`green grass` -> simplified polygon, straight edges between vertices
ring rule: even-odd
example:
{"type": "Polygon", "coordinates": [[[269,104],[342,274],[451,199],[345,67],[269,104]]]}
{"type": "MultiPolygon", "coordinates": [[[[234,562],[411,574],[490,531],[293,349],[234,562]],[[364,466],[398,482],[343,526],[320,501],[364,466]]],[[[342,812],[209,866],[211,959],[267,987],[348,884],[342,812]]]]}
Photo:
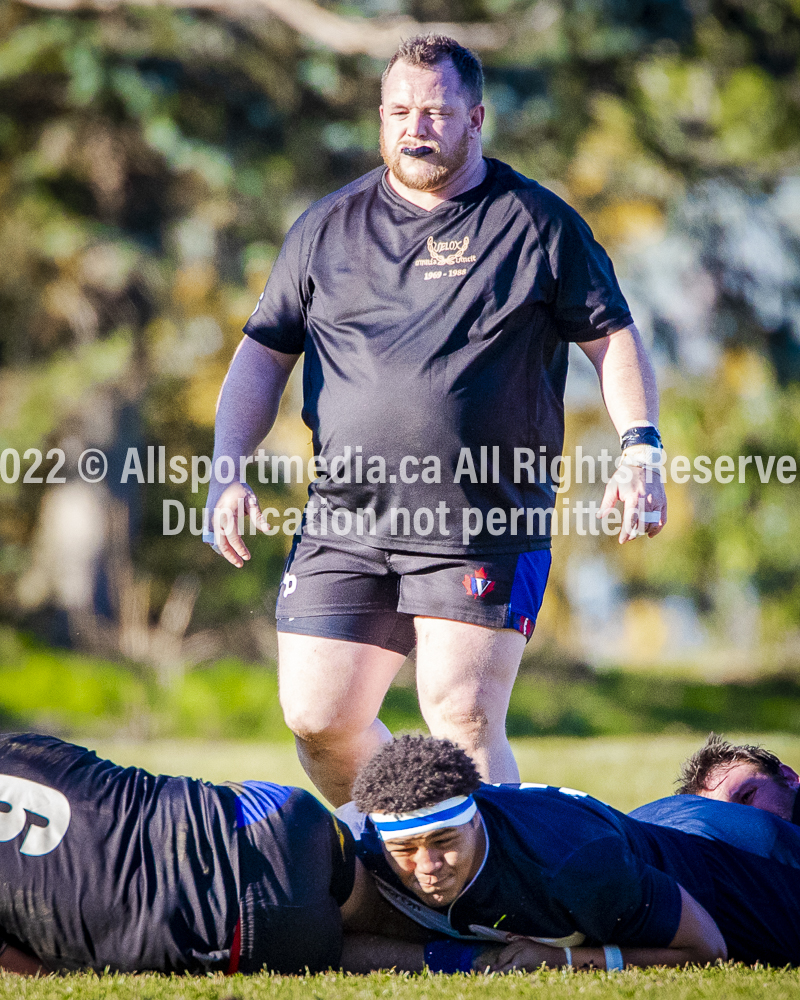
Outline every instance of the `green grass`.
{"type": "Polygon", "coordinates": [[[27,1000],[84,1000],[258,1000],[440,1000],[529,1000],[532,996],[556,1000],[595,998],[599,1000],[651,997],[661,1000],[727,1000],[765,998],[772,1000],[794,1000],[800,993],[800,971],[792,970],[749,969],[731,965],[703,970],[636,970],[608,975],[604,973],[565,973],[550,971],[502,976],[412,976],[381,973],[358,978],[337,974],[303,977],[274,976],[183,978],[179,977],[115,975],[111,976],[77,975],[25,981],[0,975],[0,998],[23,998],[27,1000]]]}
{"type": "MultiPolygon", "coordinates": [[[[84,733],[99,738],[119,734],[146,739],[195,738],[293,743],[279,706],[275,664],[249,664],[230,658],[199,666],[162,685],[152,669],[137,663],[121,664],[45,647],[28,637],[0,628],[0,730],[31,729],[65,735],[84,733]]],[[[508,714],[508,732],[513,738],[569,736],[604,737],[732,731],[747,733],[792,733],[800,737],[800,681],[795,677],[762,676],[723,685],[684,677],[610,670],[596,673],[554,663],[548,672],[522,672],[515,685],[508,714]]],[[[392,732],[422,727],[415,688],[395,685],[387,695],[380,715],[392,732]]]]}
{"type": "MultiPolygon", "coordinates": [[[[593,739],[554,737],[511,741],[524,780],[572,787],[586,791],[624,811],[671,793],[680,762],[700,744],[701,738],[693,735],[605,737],[593,739]]],[[[301,786],[313,790],[297,759],[293,745],[221,741],[175,740],[147,741],[87,739],[86,743],[100,754],[124,765],[137,765],[156,773],[180,773],[212,781],[256,779],[301,786]]],[[[748,734],[747,740],[764,743],[800,772],[800,738],[778,734],[748,734]]],[[[735,733],[728,733],[735,740],[740,737],[735,733]]]]}

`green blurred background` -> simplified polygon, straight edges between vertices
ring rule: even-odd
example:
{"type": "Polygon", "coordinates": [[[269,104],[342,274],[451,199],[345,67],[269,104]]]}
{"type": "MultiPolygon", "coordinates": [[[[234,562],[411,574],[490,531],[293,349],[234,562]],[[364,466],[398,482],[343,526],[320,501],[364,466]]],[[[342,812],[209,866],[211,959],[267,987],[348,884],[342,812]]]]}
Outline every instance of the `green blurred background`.
{"type": "MultiPolygon", "coordinates": [[[[399,38],[434,25],[477,47],[486,69],[486,151],[557,191],[583,213],[609,251],[657,366],[662,395],[662,430],[669,456],[749,456],[768,469],[769,458],[800,455],[800,0],[368,0],[360,4],[295,2],[140,5],[0,2],[0,726],[95,738],[288,741],[277,704],[273,603],[290,536],[254,539],[252,562],[237,572],[189,532],[162,534],[164,500],[202,509],[206,488],[192,494],[189,484],[120,482],[127,451],[189,457],[212,453],[214,405],[224,372],[289,226],[312,201],[377,165],[379,73],[399,38]],[[76,475],[77,456],[91,446],[109,455],[109,477],[90,487],[76,475]]],[[[659,539],[618,546],[614,538],[571,535],[554,540],[554,569],[537,631],[526,653],[508,721],[511,736],[613,737],[660,733],[690,740],[707,730],[800,734],[800,502],[797,482],[762,481],[752,460],[744,483],[669,483],[670,522],[659,539]]],[[[568,384],[567,452],[619,451],[591,369],[577,352],[568,384]]],[[[309,454],[309,435],[299,418],[300,385],[293,376],[276,426],[263,446],[271,454],[309,454]]],[[[383,716],[394,729],[419,727],[410,662],[387,700],[383,716]]],[[[263,506],[302,507],[304,486],[256,483],[263,506]]],[[[569,501],[600,499],[602,486],[570,485],[569,501]]]]}

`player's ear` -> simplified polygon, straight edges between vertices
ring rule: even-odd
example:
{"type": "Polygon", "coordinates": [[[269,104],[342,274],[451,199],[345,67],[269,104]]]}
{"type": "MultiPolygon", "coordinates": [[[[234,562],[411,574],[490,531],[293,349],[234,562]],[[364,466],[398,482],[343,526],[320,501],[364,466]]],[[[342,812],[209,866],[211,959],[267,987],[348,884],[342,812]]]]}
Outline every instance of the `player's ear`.
{"type": "Polygon", "coordinates": [[[470,114],[470,125],[477,131],[481,131],[485,116],[485,108],[481,103],[471,109],[470,114]]]}
{"type": "Polygon", "coordinates": [[[794,769],[785,764],[781,763],[780,770],[781,774],[790,786],[796,786],[800,785],[800,777],[794,769]]]}

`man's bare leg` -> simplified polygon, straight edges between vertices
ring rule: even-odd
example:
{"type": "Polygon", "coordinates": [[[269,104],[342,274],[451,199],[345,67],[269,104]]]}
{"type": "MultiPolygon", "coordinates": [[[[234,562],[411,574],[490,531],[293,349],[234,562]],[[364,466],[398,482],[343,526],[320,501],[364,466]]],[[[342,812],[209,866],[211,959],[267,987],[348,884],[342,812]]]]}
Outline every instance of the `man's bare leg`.
{"type": "Polygon", "coordinates": [[[278,632],[280,700],[286,722],[295,735],[299,759],[304,769],[320,792],[336,807],[349,801],[352,782],[359,769],[381,743],[390,739],[391,735],[377,717],[384,696],[404,660],[402,655],[376,646],[334,639],[278,632]]]}
{"type": "Polygon", "coordinates": [[[432,735],[453,740],[470,753],[484,778],[492,782],[519,782],[519,771],[506,737],[505,726],[509,700],[525,644],[522,633],[508,629],[492,629],[472,624],[418,616],[415,620],[417,635],[417,679],[420,707],[432,735]]]}

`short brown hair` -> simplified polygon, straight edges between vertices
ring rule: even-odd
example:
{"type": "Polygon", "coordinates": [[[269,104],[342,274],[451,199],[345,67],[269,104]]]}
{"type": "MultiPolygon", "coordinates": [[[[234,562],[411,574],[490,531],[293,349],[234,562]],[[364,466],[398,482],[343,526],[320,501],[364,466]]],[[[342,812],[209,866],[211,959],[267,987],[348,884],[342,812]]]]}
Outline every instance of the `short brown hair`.
{"type": "Polygon", "coordinates": [[[758,745],[734,745],[712,731],[708,737],[704,745],[683,763],[677,782],[676,794],[699,794],[708,788],[709,775],[719,768],[726,769],[732,765],[745,762],[755,765],[760,773],[766,775],[785,785],[786,779],[782,772],[780,759],[774,754],[758,745]]]}
{"type": "Polygon", "coordinates": [[[414,66],[430,67],[449,58],[457,72],[463,87],[469,98],[471,108],[482,102],[484,77],[480,60],[472,51],[461,45],[449,36],[433,34],[417,36],[404,40],[391,58],[381,77],[382,89],[389,73],[396,62],[402,61],[414,66]]]}

